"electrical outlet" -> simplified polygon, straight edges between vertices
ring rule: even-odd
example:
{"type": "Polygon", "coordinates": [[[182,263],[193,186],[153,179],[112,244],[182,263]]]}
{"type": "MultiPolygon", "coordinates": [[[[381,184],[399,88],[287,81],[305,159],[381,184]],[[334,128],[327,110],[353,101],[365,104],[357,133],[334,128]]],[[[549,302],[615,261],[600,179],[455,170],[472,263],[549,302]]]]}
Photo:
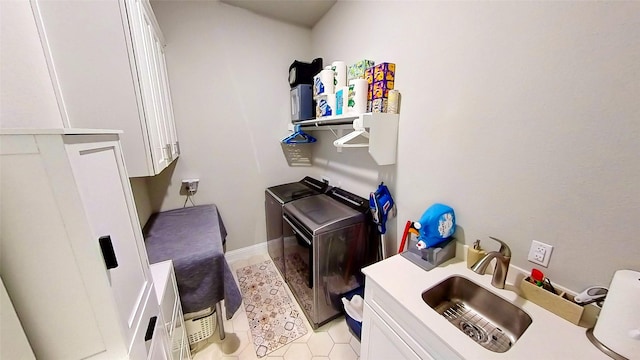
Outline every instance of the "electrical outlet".
{"type": "Polygon", "coordinates": [[[528,256],[528,261],[541,265],[544,267],[548,267],[549,262],[553,247],[553,246],[534,240],[533,240],[528,256]]]}
{"type": "Polygon", "coordinates": [[[183,186],[185,192],[189,195],[193,195],[197,192],[199,183],[199,179],[183,179],[182,182],[182,188],[183,186]]]}

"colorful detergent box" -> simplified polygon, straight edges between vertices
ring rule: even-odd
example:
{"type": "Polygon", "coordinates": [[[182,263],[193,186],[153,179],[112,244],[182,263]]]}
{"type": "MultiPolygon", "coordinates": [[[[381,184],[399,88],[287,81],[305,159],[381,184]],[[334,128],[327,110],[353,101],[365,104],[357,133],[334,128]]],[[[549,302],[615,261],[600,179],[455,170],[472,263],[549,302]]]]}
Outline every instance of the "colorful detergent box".
{"type": "Polygon", "coordinates": [[[372,94],[372,98],[373,100],[378,99],[386,99],[388,98],[389,90],[395,89],[394,88],[394,81],[391,81],[384,80],[380,81],[374,81],[373,85],[372,94]]]}
{"type": "Polygon", "coordinates": [[[389,81],[393,82],[395,79],[396,64],[392,63],[381,63],[374,66],[374,82],[379,81],[389,81]]]}
{"type": "Polygon", "coordinates": [[[364,78],[365,71],[366,69],[375,65],[374,61],[364,59],[366,60],[361,60],[353,64],[348,67],[348,80],[355,79],[360,79],[364,78]]]}
{"type": "Polygon", "coordinates": [[[365,70],[364,79],[368,81],[366,82],[370,85],[372,85],[374,81],[374,67],[370,67],[366,69],[365,70]]]}
{"type": "Polygon", "coordinates": [[[387,111],[388,103],[388,99],[386,98],[380,98],[378,99],[374,99],[372,102],[372,107],[371,112],[374,113],[386,113],[387,111]]]}
{"type": "Polygon", "coordinates": [[[373,98],[373,67],[372,67],[365,69],[365,80],[367,80],[368,85],[367,102],[367,112],[371,112],[371,102],[373,98]]]}

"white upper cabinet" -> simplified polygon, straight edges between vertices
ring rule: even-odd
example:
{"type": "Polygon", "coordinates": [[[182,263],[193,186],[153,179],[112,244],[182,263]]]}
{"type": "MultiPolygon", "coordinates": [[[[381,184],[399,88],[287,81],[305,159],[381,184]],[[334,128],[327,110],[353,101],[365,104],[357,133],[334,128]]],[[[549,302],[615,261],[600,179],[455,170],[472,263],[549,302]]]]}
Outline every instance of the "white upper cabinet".
{"type": "Polygon", "coordinates": [[[179,155],[179,146],[175,128],[169,83],[164,54],[164,40],[148,0],[88,1],[64,0],[33,0],[32,6],[65,128],[122,129],[121,140],[128,172],[131,177],[152,176],[158,174],[179,155]]]}
{"type": "Polygon", "coordinates": [[[149,137],[154,168],[163,169],[179,154],[177,138],[174,123],[168,78],[165,61],[164,46],[164,41],[148,1],[140,0],[127,0],[126,4],[133,42],[133,46],[145,113],[149,127],[149,137]]]}

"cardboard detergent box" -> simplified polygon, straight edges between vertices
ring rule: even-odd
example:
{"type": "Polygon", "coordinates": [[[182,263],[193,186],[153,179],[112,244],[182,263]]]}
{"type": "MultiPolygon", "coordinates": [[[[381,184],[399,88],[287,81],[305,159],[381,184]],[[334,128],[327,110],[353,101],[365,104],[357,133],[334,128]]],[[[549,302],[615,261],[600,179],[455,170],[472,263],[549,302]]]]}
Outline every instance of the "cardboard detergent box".
{"type": "Polygon", "coordinates": [[[373,85],[374,67],[370,67],[365,70],[365,81],[366,79],[368,84],[367,103],[367,112],[372,112],[373,89],[373,85]]]}
{"type": "Polygon", "coordinates": [[[364,79],[368,81],[366,82],[370,85],[372,85],[374,81],[374,67],[370,67],[366,69],[365,68],[364,79]]]}
{"type": "Polygon", "coordinates": [[[381,80],[383,81],[374,81],[372,91],[372,100],[381,99],[388,99],[389,91],[394,89],[394,81],[381,80]]]}
{"type": "MultiPolygon", "coordinates": [[[[384,62],[374,66],[372,70],[373,70],[373,87],[372,100],[383,99],[388,99],[389,90],[394,89],[395,75],[395,71],[396,67],[394,63],[388,63],[384,62]]],[[[380,106],[377,107],[379,110],[380,106]]]]}
{"type": "Polygon", "coordinates": [[[394,82],[395,80],[396,65],[393,63],[388,63],[384,62],[386,63],[382,63],[375,65],[374,69],[373,78],[374,83],[380,81],[389,81],[394,82]]]}
{"type": "Polygon", "coordinates": [[[348,66],[348,80],[355,79],[365,79],[365,70],[375,65],[375,61],[363,59],[353,64],[348,66]]]}
{"type": "Polygon", "coordinates": [[[371,101],[371,110],[369,110],[373,113],[386,113],[388,109],[388,99],[386,98],[378,98],[380,99],[375,99],[371,101]]]}
{"type": "Polygon", "coordinates": [[[366,113],[367,112],[372,112],[373,91],[373,84],[368,84],[367,103],[366,113]]]}

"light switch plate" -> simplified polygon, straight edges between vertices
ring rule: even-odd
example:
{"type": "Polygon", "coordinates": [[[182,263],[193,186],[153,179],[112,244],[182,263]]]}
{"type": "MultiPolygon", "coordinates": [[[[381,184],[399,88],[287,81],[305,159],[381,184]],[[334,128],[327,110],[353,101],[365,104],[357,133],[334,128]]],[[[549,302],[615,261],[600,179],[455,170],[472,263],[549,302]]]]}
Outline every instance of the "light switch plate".
{"type": "Polygon", "coordinates": [[[540,265],[544,267],[548,267],[549,262],[550,258],[553,248],[553,246],[534,240],[533,240],[528,256],[529,261],[540,265]]]}

